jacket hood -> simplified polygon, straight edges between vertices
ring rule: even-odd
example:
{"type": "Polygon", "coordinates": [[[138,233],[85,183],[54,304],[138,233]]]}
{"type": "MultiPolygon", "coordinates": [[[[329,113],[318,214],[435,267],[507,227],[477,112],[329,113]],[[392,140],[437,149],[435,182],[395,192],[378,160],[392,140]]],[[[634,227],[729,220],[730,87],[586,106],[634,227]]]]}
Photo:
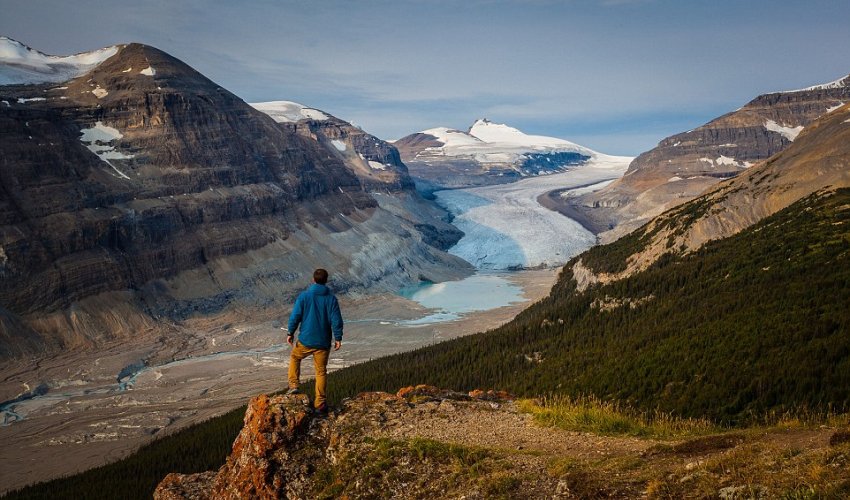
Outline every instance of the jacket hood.
{"type": "Polygon", "coordinates": [[[325,285],[315,283],[310,286],[310,292],[316,295],[329,295],[330,293],[329,288],[325,285]]]}

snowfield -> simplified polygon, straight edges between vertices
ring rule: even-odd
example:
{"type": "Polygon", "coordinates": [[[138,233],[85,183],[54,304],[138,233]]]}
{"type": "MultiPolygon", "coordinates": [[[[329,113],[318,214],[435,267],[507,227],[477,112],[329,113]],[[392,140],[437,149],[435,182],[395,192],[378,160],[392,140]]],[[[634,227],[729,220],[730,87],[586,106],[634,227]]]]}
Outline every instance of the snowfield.
{"type": "Polygon", "coordinates": [[[465,189],[439,191],[435,193],[437,202],[456,216],[452,223],[466,234],[449,252],[466,260],[479,269],[500,270],[560,265],[596,243],[596,237],[577,222],[538,204],[537,197],[555,189],[578,188],[621,177],[633,158],[602,155],[596,152],[594,157],[585,164],[563,173],[525,179],[516,183],[465,189]]]}
{"type": "Polygon", "coordinates": [[[108,47],[94,51],[67,56],[51,56],[32,49],[8,37],[0,37],[0,85],[45,83],[43,82],[62,82],[73,79],[86,73],[117,53],[119,46],[108,47]]]}
{"type": "Polygon", "coordinates": [[[307,119],[321,121],[329,119],[326,114],[316,109],[308,107],[298,103],[290,101],[268,101],[270,102],[249,103],[249,105],[273,118],[277,123],[292,123],[307,119]]]}
{"type": "Polygon", "coordinates": [[[417,157],[442,157],[461,160],[466,159],[484,163],[510,163],[519,161],[523,156],[529,153],[560,152],[573,152],[592,157],[599,154],[594,151],[566,140],[546,136],[530,135],[510,126],[491,122],[485,119],[479,119],[470,127],[469,132],[443,127],[439,127],[422,131],[420,133],[434,137],[442,146],[427,148],[418,154],[417,157]]]}
{"type": "Polygon", "coordinates": [[[128,155],[116,150],[111,144],[114,141],[122,138],[123,134],[115,128],[105,125],[101,121],[97,121],[94,127],[81,129],[81,135],[80,140],[87,148],[98,156],[102,161],[106,163],[117,173],[119,177],[130,180],[130,178],[109,161],[116,160],[132,159],[135,155],[128,155]]]}
{"type": "Polygon", "coordinates": [[[769,131],[776,132],[783,136],[790,141],[794,141],[799,134],[803,130],[804,126],[791,127],[779,124],[772,120],[766,120],[764,127],[769,131]]]}

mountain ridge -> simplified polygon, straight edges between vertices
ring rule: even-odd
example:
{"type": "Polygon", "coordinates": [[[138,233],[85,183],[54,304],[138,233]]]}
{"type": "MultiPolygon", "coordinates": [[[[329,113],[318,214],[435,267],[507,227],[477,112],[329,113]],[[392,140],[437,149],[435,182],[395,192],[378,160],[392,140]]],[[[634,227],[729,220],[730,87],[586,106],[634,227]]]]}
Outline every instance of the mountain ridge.
{"type": "Polygon", "coordinates": [[[697,128],[665,138],[657,146],[634,159],[623,178],[599,191],[570,200],[571,205],[593,220],[603,242],[609,242],[637,228],[655,216],[677,205],[697,197],[716,183],[739,174],[790,146],[804,127],[850,101],[850,88],[846,84],[850,79],[849,75],[833,82],[794,91],[773,92],[760,95],[737,110],[725,114],[697,128]]]}

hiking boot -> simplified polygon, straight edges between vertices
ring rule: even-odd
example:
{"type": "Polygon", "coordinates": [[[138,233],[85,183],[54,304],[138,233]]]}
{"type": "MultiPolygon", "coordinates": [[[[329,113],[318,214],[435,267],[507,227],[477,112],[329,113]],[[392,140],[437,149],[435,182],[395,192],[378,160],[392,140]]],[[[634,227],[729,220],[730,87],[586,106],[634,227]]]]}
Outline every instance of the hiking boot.
{"type": "Polygon", "coordinates": [[[323,403],[322,405],[316,408],[315,409],[316,413],[320,416],[324,417],[328,415],[329,411],[328,405],[323,403]]]}
{"type": "Polygon", "coordinates": [[[288,395],[292,395],[301,393],[297,387],[295,388],[291,388],[287,390],[285,394],[288,395]]]}

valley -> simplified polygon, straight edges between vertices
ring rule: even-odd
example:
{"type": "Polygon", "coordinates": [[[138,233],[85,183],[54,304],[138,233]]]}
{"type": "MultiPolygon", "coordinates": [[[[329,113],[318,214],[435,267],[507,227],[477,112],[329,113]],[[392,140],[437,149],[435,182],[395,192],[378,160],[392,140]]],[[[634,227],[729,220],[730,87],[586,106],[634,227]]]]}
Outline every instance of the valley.
{"type": "MultiPolygon", "coordinates": [[[[288,308],[276,314],[266,310],[248,314],[238,311],[184,321],[170,334],[114,344],[89,353],[74,352],[35,361],[19,360],[8,364],[0,388],[10,398],[40,387],[30,398],[4,404],[0,437],[12,445],[0,451],[1,485],[11,488],[76,472],[116,460],[149,441],[228,411],[244,402],[244,395],[281,390],[290,352],[279,327],[288,317],[288,308]],[[79,458],[71,462],[56,459],[71,453],[79,458]],[[20,461],[22,451],[31,460],[20,461]]],[[[436,192],[437,201],[454,216],[454,223],[468,233],[450,252],[469,260],[462,248],[492,248],[496,254],[520,260],[525,256],[555,255],[550,262],[516,260],[494,267],[478,261],[480,272],[468,278],[410,289],[399,294],[355,293],[342,298],[347,330],[342,351],[332,353],[328,369],[332,371],[366,361],[501,326],[531,304],[547,295],[557,275],[556,267],[595,242],[592,235],[573,222],[536,202],[540,194],[554,189],[567,192],[618,176],[629,160],[603,156],[600,160],[560,173],[526,179],[512,184],[436,192]],[[491,217],[477,215],[465,200],[487,199],[491,217]],[[512,221],[496,247],[489,236],[500,221],[512,221]],[[562,226],[569,228],[570,238],[557,238],[558,251],[553,251],[550,235],[562,226]],[[523,244],[521,253],[507,253],[511,241],[523,244]]],[[[313,370],[308,362],[303,367],[308,378],[313,370]]]]}
{"type": "MultiPolygon", "coordinates": [[[[0,123],[10,134],[35,133],[50,156],[71,163],[61,148],[76,149],[81,158],[99,155],[82,177],[73,171],[52,171],[44,175],[86,192],[96,186],[115,197],[76,200],[82,207],[40,198],[39,179],[21,165],[7,173],[6,185],[26,184],[24,191],[11,190],[6,205],[2,293],[7,309],[0,309],[0,332],[7,332],[0,384],[0,437],[8,445],[0,453],[0,484],[4,490],[73,473],[116,460],[144,444],[242,405],[246,394],[281,390],[290,352],[280,328],[313,266],[329,267],[332,287],[340,294],[346,322],[344,349],[330,356],[330,371],[501,326],[550,292],[559,266],[595,243],[594,235],[537,200],[552,190],[569,193],[619,177],[631,158],[607,156],[559,139],[527,135],[514,128],[480,119],[473,128],[481,144],[472,156],[503,172],[516,172],[491,185],[432,192],[433,202],[419,196],[395,147],[326,112],[289,101],[260,102],[248,106],[179,61],[151,47],[135,44],[113,47],[93,66],[77,70],[90,77],[75,95],[60,87],[40,88],[10,66],[7,71],[21,82],[1,89],[11,100],[0,123]],[[228,134],[205,121],[204,113],[219,113],[230,121],[228,134]],[[58,134],[47,125],[64,119],[69,130],[81,126],[82,142],[72,133],[58,134]],[[44,249],[39,255],[46,267],[37,267],[27,251],[29,241],[44,249]],[[150,137],[193,137],[193,141],[163,146],[150,137]],[[165,99],[155,110],[138,104],[152,94],[165,99]],[[59,94],[36,102],[21,96],[42,90],[59,94]],[[240,130],[252,130],[237,144],[221,139],[240,130]],[[169,102],[196,99],[199,90],[205,97],[186,107],[169,102]],[[91,95],[92,89],[123,89],[115,99],[105,90],[91,95]],[[123,69],[132,65],[156,68],[138,73],[123,69]],[[87,127],[93,105],[101,118],[87,127]]],[[[32,60],[52,59],[5,37],[0,43],[32,60]]]]}
{"type": "MultiPolygon", "coordinates": [[[[45,383],[50,388],[42,395],[4,407],[0,438],[6,444],[0,452],[0,484],[6,490],[80,471],[117,460],[148,442],[244,404],[246,394],[277,391],[284,387],[289,350],[277,325],[289,315],[287,309],[279,315],[262,320],[234,317],[228,326],[203,332],[201,323],[184,329],[178,338],[163,338],[155,343],[115,344],[91,353],[70,353],[36,361],[21,360],[4,365],[2,386],[4,393],[16,394],[45,383]],[[137,363],[136,371],[118,381],[119,372],[137,363]],[[74,461],[62,458],[73,455],[74,461]]],[[[450,321],[414,322],[435,312],[393,293],[344,299],[342,303],[346,326],[343,349],[330,355],[329,371],[502,325],[534,301],[546,296],[555,280],[555,269],[512,272],[505,278],[520,291],[520,301],[494,309],[466,313],[450,321]]],[[[309,362],[302,365],[307,378],[313,371],[309,362]]]]}
{"type": "MultiPolygon", "coordinates": [[[[745,34],[720,8],[684,6],[663,10],[652,1],[457,6],[445,18],[401,18],[416,2],[346,9],[287,1],[271,9],[261,1],[242,9],[238,17],[221,5],[203,8],[231,21],[212,43],[199,37],[216,23],[180,28],[182,18],[205,19],[207,14],[182,5],[166,38],[155,23],[139,39],[119,24],[92,47],[41,39],[47,48],[89,51],[52,56],[0,32],[0,497],[17,498],[844,498],[850,496],[850,74],[830,60],[823,68],[783,67],[800,55],[770,45],[760,56],[758,30],[796,37],[772,17],[786,10],[727,6],[737,19],[748,22],[745,34]],[[299,339],[309,346],[340,336],[337,297],[344,321],[342,350],[329,351],[327,402],[315,393],[310,359],[302,363],[302,384],[284,395],[290,350],[285,330],[296,299],[303,314],[299,339]],[[716,52],[729,61],[725,72],[705,72],[716,52]],[[659,39],[656,19],[683,16],[659,39]],[[713,30],[696,31],[684,19],[713,30]],[[717,51],[729,39],[735,50],[717,51]]],[[[846,38],[846,30],[789,23],[812,36],[825,32],[846,38]]],[[[823,40],[808,46],[807,62],[816,66],[823,40]]]]}

